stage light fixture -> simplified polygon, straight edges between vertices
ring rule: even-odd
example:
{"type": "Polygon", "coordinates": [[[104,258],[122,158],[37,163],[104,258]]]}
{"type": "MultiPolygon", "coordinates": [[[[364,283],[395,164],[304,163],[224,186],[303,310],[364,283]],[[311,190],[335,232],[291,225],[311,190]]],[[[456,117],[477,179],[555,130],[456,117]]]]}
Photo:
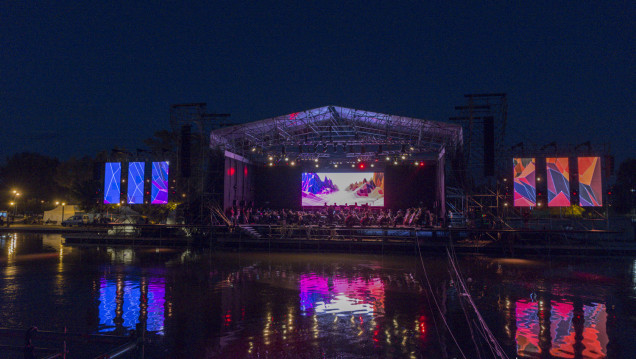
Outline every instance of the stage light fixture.
{"type": "Polygon", "coordinates": [[[295,161],[293,161],[291,162],[290,163],[291,166],[295,166],[295,161]]]}
{"type": "Polygon", "coordinates": [[[270,156],[268,157],[269,161],[273,161],[273,156],[270,156]]]}
{"type": "Polygon", "coordinates": [[[319,166],[319,164],[316,164],[315,167],[318,168],[319,166]]]}
{"type": "Polygon", "coordinates": [[[361,159],[359,158],[357,158],[357,162],[361,162],[361,159]]]}
{"type": "Polygon", "coordinates": [[[287,157],[285,157],[284,160],[287,161],[290,159],[287,157]]]}
{"type": "Polygon", "coordinates": [[[373,162],[370,166],[370,167],[374,167],[374,166],[373,162]]]}
{"type": "Polygon", "coordinates": [[[270,167],[274,165],[273,164],[271,161],[269,164],[270,167]]]}
{"type": "Polygon", "coordinates": [[[338,164],[334,164],[334,168],[338,168],[338,164]]]}
{"type": "Polygon", "coordinates": [[[401,157],[402,160],[405,160],[406,158],[405,154],[404,156],[403,154],[401,157]]]}
{"type": "Polygon", "coordinates": [[[424,166],[424,162],[422,162],[424,161],[420,162],[419,166],[421,167],[424,166]]]}
{"type": "Polygon", "coordinates": [[[316,158],[315,157],[314,162],[318,162],[319,160],[320,159],[316,158]]]}
{"type": "Polygon", "coordinates": [[[398,165],[398,161],[394,161],[394,165],[398,165]]]}
{"type": "Polygon", "coordinates": [[[254,152],[256,151],[256,147],[252,147],[251,151],[254,152]]]}
{"type": "Polygon", "coordinates": [[[387,156],[386,159],[386,161],[389,161],[390,159],[391,158],[387,156]]]}
{"type": "Polygon", "coordinates": [[[413,165],[418,166],[419,164],[419,162],[417,161],[413,163],[415,164],[413,165]]]}
{"type": "Polygon", "coordinates": [[[350,166],[353,168],[356,166],[353,164],[350,166]]]}
{"type": "Polygon", "coordinates": [[[364,163],[360,163],[359,167],[360,169],[364,169],[365,168],[365,164],[364,163]]]}

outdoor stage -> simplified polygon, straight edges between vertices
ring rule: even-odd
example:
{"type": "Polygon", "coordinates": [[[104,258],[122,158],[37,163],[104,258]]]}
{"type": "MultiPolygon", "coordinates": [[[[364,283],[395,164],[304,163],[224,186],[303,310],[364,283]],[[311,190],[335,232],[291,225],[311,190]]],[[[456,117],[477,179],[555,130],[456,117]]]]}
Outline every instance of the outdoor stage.
{"type": "Polygon", "coordinates": [[[387,209],[426,208],[442,219],[445,213],[445,183],[444,170],[447,151],[454,152],[462,141],[462,131],[459,125],[377,113],[334,106],[328,106],[215,130],[210,133],[210,148],[221,154],[223,173],[223,197],[221,202],[224,212],[231,208],[262,208],[308,210],[332,206],[363,207],[371,209],[387,209]]]}

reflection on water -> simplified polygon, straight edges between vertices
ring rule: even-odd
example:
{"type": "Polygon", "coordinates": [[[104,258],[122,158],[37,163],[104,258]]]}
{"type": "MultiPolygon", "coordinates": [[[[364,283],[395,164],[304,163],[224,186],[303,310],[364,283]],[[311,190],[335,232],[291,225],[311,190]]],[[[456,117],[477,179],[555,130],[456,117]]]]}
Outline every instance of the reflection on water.
{"type": "Polygon", "coordinates": [[[517,329],[516,338],[518,355],[522,357],[536,357],[540,355],[546,344],[542,345],[542,341],[551,341],[549,351],[552,356],[562,358],[582,357],[587,358],[606,358],[608,338],[606,330],[606,323],[607,315],[605,305],[598,303],[590,303],[590,305],[583,305],[580,301],[574,302],[550,300],[550,307],[541,302],[533,302],[523,299],[516,302],[516,321],[517,329]],[[543,318],[550,319],[544,323],[543,318]]]}
{"type": "Polygon", "coordinates": [[[99,333],[114,332],[118,333],[137,328],[137,324],[146,321],[146,330],[163,335],[164,323],[165,283],[164,278],[152,278],[148,281],[144,278],[132,280],[127,280],[120,277],[108,280],[102,276],[100,280],[99,293],[99,333]]]}
{"type": "Polygon", "coordinates": [[[384,315],[383,303],[384,297],[384,287],[382,281],[379,277],[369,278],[324,277],[311,273],[301,275],[299,280],[300,298],[300,307],[304,315],[315,313],[319,314],[348,315],[384,315]]]}
{"type": "MultiPolygon", "coordinates": [[[[59,235],[0,234],[0,321],[4,326],[24,328],[34,324],[43,329],[122,334],[143,325],[150,334],[159,357],[351,357],[461,357],[451,337],[456,337],[469,357],[477,357],[464,312],[463,300],[450,281],[445,260],[431,257],[425,260],[434,294],[441,309],[429,304],[419,261],[414,257],[404,257],[340,254],[211,253],[193,250],[99,247],[66,247],[59,235]],[[449,324],[450,331],[442,325],[442,315],[449,324]]],[[[510,357],[529,358],[628,358],[634,351],[636,261],[628,258],[605,261],[578,262],[569,260],[499,260],[467,256],[459,261],[473,297],[485,320],[510,357]]]]}

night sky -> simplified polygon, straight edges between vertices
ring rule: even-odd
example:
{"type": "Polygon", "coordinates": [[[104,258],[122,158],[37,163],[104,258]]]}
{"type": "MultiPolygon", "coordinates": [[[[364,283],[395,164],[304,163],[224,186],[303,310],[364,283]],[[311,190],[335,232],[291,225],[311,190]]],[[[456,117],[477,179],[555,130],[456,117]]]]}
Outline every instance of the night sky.
{"type": "Polygon", "coordinates": [[[149,5],[136,2],[40,2],[7,0],[0,2],[0,116],[2,120],[0,162],[16,152],[31,151],[61,158],[89,156],[119,146],[134,150],[156,131],[169,128],[169,106],[176,103],[207,102],[209,112],[231,113],[235,122],[253,121],[327,105],[334,105],[439,121],[455,115],[454,106],[465,104],[464,93],[507,92],[509,107],[507,142],[578,144],[590,140],[594,144],[610,143],[618,161],[635,155],[636,6],[634,2],[546,2],[547,6],[513,5],[503,1],[471,2],[400,2],[341,2],[309,1],[270,3],[266,1],[209,1],[184,6],[182,2],[157,2],[149,5]]]}

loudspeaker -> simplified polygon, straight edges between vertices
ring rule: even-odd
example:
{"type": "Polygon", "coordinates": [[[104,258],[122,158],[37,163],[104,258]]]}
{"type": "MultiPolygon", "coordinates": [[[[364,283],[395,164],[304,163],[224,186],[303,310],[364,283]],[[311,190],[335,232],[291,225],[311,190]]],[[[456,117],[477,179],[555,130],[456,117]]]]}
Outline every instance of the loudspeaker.
{"type": "Polygon", "coordinates": [[[191,160],[191,125],[183,125],[181,128],[180,144],[181,143],[179,155],[180,175],[185,178],[190,177],[191,173],[191,168],[190,164],[191,160]]]}
{"type": "Polygon", "coordinates": [[[494,118],[491,116],[487,117],[484,117],[483,122],[484,162],[484,176],[494,176],[495,169],[494,160],[495,155],[494,134],[494,118]]]}

